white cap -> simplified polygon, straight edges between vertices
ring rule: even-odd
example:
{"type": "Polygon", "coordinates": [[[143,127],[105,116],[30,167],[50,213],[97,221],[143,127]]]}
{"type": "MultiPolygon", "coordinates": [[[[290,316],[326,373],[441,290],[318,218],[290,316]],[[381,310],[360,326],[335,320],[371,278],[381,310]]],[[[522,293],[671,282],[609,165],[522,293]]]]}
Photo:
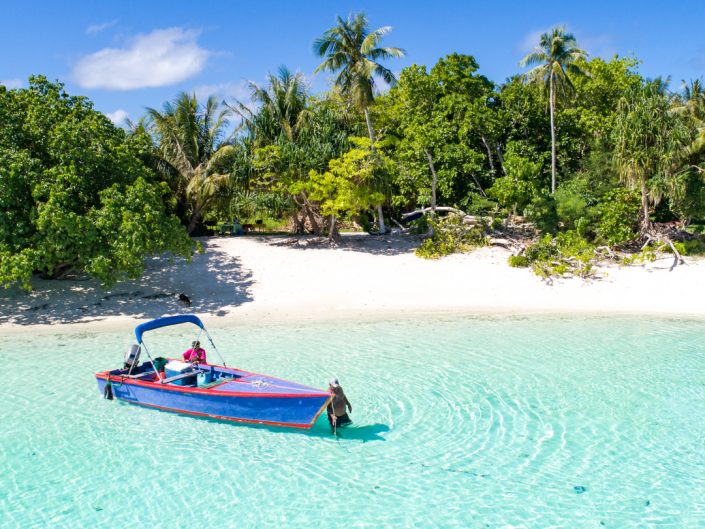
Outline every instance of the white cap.
{"type": "Polygon", "coordinates": [[[339,382],[338,378],[335,377],[330,379],[329,384],[334,387],[335,387],[339,386],[339,382]]]}

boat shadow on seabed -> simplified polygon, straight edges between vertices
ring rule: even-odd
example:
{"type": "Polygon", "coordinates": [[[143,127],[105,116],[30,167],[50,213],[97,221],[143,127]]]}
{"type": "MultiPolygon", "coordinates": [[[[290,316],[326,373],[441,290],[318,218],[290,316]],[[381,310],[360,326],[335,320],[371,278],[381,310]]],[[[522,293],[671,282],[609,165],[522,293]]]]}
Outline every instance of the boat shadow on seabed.
{"type": "MultiPolygon", "coordinates": [[[[188,420],[194,420],[203,421],[235,427],[263,429],[278,433],[284,433],[288,435],[302,435],[310,437],[329,438],[335,437],[324,415],[322,415],[310,429],[301,429],[282,427],[263,424],[241,423],[208,417],[192,416],[187,417],[177,412],[166,410],[149,410],[152,412],[172,414],[188,420]]],[[[365,443],[375,441],[386,441],[384,434],[390,431],[390,426],[380,423],[357,425],[353,423],[336,431],[336,437],[342,441],[353,441],[365,443]]],[[[131,406],[132,404],[119,401],[119,405],[131,406]]]]}

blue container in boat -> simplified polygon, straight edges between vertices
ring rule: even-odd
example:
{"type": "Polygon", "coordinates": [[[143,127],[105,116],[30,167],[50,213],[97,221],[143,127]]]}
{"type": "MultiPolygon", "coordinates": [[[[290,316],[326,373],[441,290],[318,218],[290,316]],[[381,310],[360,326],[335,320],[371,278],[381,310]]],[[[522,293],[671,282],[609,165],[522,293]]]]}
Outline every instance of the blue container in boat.
{"type": "Polygon", "coordinates": [[[214,368],[211,366],[210,370],[206,371],[199,371],[197,378],[197,385],[200,386],[209,384],[213,382],[214,374],[214,368]]]}
{"type": "MultiPolygon", "coordinates": [[[[177,361],[170,361],[165,366],[164,371],[166,378],[168,378],[186,373],[192,369],[192,365],[188,363],[177,361]]],[[[196,373],[195,375],[186,377],[173,381],[171,384],[183,386],[192,386],[196,384],[196,373]]]]}

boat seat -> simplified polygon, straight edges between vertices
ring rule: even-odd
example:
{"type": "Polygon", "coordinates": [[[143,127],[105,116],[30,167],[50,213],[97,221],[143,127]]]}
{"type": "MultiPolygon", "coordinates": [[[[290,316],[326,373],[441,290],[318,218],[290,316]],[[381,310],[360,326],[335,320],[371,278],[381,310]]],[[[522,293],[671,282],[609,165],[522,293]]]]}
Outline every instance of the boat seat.
{"type": "Polygon", "coordinates": [[[198,387],[202,389],[207,389],[232,381],[232,379],[230,378],[225,378],[221,377],[212,381],[212,382],[200,385],[198,387]]]}
{"type": "Polygon", "coordinates": [[[155,372],[153,371],[147,371],[142,373],[130,375],[124,375],[124,378],[136,379],[143,378],[149,376],[154,376],[155,372]]]}
{"type": "Polygon", "coordinates": [[[164,384],[170,383],[179,380],[190,377],[195,377],[198,373],[198,371],[189,371],[191,372],[183,373],[161,380],[161,383],[164,384]]]}

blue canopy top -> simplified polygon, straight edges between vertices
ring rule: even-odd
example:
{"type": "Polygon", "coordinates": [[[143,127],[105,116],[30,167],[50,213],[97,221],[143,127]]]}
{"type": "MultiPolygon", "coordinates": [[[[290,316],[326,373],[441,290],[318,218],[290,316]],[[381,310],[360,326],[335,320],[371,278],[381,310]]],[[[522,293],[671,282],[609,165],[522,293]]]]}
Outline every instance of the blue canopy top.
{"type": "Polygon", "coordinates": [[[171,316],[159,318],[142,323],[135,328],[135,333],[138,344],[142,344],[142,336],[145,332],[159,328],[184,323],[192,323],[203,329],[204,326],[201,320],[195,315],[177,315],[175,316],[171,316]]]}

